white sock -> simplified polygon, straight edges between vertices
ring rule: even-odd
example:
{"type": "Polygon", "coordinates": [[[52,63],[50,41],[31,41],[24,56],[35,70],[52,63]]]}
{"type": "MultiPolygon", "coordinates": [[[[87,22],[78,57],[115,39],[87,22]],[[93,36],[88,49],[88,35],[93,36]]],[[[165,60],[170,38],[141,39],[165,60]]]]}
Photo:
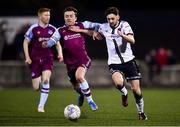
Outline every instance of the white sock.
{"type": "Polygon", "coordinates": [[[124,86],[117,85],[116,88],[120,91],[122,95],[127,95],[128,93],[128,92],[125,86],[123,85],[124,86]]]}
{"type": "Polygon", "coordinates": [[[127,95],[128,92],[126,88],[125,89],[125,85],[121,90],[122,95],[127,95]]]}
{"type": "Polygon", "coordinates": [[[50,85],[48,84],[43,84],[41,89],[40,100],[38,108],[39,107],[44,107],[44,106],[46,102],[48,97],[50,85]]]}
{"type": "Polygon", "coordinates": [[[81,83],[80,82],[80,87],[82,92],[85,96],[86,97],[88,102],[93,101],[90,89],[88,84],[86,80],[85,82],[81,83]]]}
{"type": "Polygon", "coordinates": [[[142,97],[139,102],[140,103],[136,103],[136,106],[139,113],[143,113],[144,111],[144,101],[142,97]]]}

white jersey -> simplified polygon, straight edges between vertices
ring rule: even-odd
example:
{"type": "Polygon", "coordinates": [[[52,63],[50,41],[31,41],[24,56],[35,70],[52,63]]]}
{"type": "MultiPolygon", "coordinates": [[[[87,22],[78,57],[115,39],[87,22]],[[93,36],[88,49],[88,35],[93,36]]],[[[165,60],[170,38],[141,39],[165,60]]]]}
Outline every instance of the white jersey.
{"type": "Polygon", "coordinates": [[[119,25],[114,29],[111,28],[109,24],[110,23],[104,23],[100,26],[99,31],[105,37],[106,41],[107,48],[108,52],[108,65],[113,64],[120,64],[125,63],[131,60],[135,57],[133,54],[130,43],[129,43],[123,39],[122,38],[117,32],[117,30],[119,30],[125,34],[133,34],[133,32],[128,22],[124,21],[120,21],[119,25]],[[116,47],[118,48],[115,48],[116,47]],[[118,50],[120,51],[117,51],[118,50]],[[118,52],[120,53],[117,53],[118,52]]]}

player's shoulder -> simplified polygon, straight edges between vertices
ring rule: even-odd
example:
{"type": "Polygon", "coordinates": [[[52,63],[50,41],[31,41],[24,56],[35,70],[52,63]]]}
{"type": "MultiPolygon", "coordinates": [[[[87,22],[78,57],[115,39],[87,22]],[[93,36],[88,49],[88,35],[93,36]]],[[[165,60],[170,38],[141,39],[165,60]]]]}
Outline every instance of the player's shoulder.
{"type": "Polygon", "coordinates": [[[107,29],[109,26],[109,24],[107,23],[102,23],[100,26],[101,29],[107,29]]]}
{"type": "Polygon", "coordinates": [[[122,20],[120,21],[120,25],[129,25],[128,21],[122,20]]]}
{"type": "Polygon", "coordinates": [[[57,29],[54,25],[50,24],[49,23],[49,27],[54,28],[52,29],[57,29]]]}
{"type": "Polygon", "coordinates": [[[55,30],[61,34],[62,32],[66,32],[68,28],[67,25],[64,25],[59,27],[55,30]]]}
{"type": "Polygon", "coordinates": [[[128,23],[128,22],[124,20],[120,20],[120,23],[128,23]]]}
{"type": "Polygon", "coordinates": [[[37,27],[38,27],[38,23],[36,23],[32,24],[29,28],[29,30],[31,30],[37,27]]]}
{"type": "Polygon", "coordinates": [[[84,28],[84,26],[83,22],[76,22],[75,25],[81,28],[84,28]]]}
{"type": "Polygon", "coordinates": [[[67,26],[65,25],[58,27],[57,30],[62,30],[67,28],[67,26]]]}

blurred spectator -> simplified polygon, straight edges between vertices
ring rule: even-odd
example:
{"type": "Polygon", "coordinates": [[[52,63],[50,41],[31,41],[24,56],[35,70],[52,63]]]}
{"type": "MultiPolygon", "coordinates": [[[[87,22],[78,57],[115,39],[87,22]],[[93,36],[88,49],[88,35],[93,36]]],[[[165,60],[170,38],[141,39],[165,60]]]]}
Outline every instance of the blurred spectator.
{"type": "Polygon", "coordinates": [[[15,37],[12,47],[14,47],[14,53],[12,54],[14,54],[13,58],[17,60],[21,60],[24,59],[23,46],[24,36],[26,31],[27,31],[31,24],[29,23],[27,23],[23,25],[16,34],[15,37]]]}
{"type": "Polygon", "coordinates": [[[174,54],[171,49],[169,49],[167,50],[168,54],[168,65],[171,65],[176,63],[176,58],[174,54]]]}
{"type": "Polygon", "coordinates": [[[155,49],[151,49],[151,50],[147,55],[146,53],[145,60],[148,65],[148,71],[149,81],[153,81],[155,73],[157,68],[156,57],[156,50],[155,49]]]}
{"type": "Polygon", "coordinates": [[[156,56],[157,70],[157,74],[159,74],[160,73],[163,66],[168,65],[168,63],[169,57],[168,52],[165,48],[161,47],[157,50],[156,56]]]}

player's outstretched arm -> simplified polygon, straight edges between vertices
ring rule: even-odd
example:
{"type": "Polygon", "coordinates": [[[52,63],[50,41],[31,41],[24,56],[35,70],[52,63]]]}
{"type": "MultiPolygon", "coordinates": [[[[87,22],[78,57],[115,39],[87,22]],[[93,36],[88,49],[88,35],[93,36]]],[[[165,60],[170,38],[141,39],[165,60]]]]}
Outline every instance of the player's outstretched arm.
{"type": "Polygon", "coordinates": [[[70,26],[69,29],[71,31],[79,33],[83,33],[89,35],[89,36],[93,36],[93,30],[83,29],[82,29],[77,26],[70,26]]]}
{"type": "Polygon", "coordinates": [[[69,31],[70,30],[74,32],[77,32],[86,34],[93,37],[93,40],[97,39],[98,40],[102,40],[102,37],[100,33],[95,31],[95,30],[82,29],[76,26],[73,26],[69,27],[69,31]]]}
{"type": "Polygon", "coordinates": [[[57,29],[48,41],[44,41],[42,44],[42,47],[45,48],[51,47],[57,44],[57,43],[60,39],[61,35],[59,33],[57,29]]]}

